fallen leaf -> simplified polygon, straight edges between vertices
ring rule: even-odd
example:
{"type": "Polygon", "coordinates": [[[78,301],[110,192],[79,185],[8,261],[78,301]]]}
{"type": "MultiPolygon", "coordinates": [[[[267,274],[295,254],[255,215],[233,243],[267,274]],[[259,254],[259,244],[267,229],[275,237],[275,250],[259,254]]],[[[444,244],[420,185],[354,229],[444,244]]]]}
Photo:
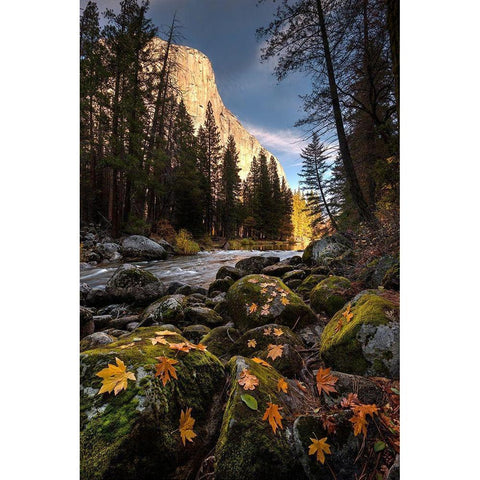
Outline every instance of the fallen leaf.
{"type": "Polygon", "coordinates": [[[341,329],[343,326],[343,322],[341,318],[340,318],[337,323],[334,330],[334,333],[338,333],[341,329]]]}
{"type": "Polygon", "coordinates": [[[285,305],[289,304],[290,303],[288,299],[287,300],[286,296],[282,296],[281,301],[282,304],[285,305]]]}
{"type": "Polygon", "coordinates": [[[265,288],[271,285],[268,283],[263,283],[259,285],[264,288],[265,288]]]}
{"type": "Polygon", "coordinates": [[[111,393],[113,390],[115,395],[116,395],[122,390],[127,388],[128,379],[133,380],[137,380],[133,372],[127,372],[125,364],[119,358],[115,358],[117,365],[108,364],[108,367],[101,370],[96,375],[102,378],[102,386],[97,394],[101,394],[105,392],[111,393]]]}
{"type": "Polygon", "coordinates": [[[254,390],[256,386],[258,386],[259,382],[258,378],[253,375],[248,369],[244,368],[241,373],[238,382],[245,390],[254,390]]]}
{"type": "Polygon", "coordinates": [[[345,311],[342,315],[346,318],[347,323],[349,323],[353,317],[353,312],[352,314],[350,310],[351,306],[352,305],[348,304],[347,309],[345,311]]]}
{"type": "Polygon", "coordinates": [[[253,357],[252,360],[253,361],[263,366],[273,368],[270,364],[262,359],[257,357],[253,357]]]}
{"type": "Polygon", "coordinates": [[[193,438],[197,436],[193,429],[194,424],[195,420],[191,415],[192,408],[187,408],[186,413],[182,410],[181,412],[179,429],[183,445],[186,446],[185,439],[193,443],[193,438]]]}
{"type": "Polygon", "coordinates": [[[386,445],[383,441],[376,441],[374,445],[374,450],[375,452],[379,452],[385,449],[386,445]]]}
{"type": "Polygon", "coordinates": [[[267,303],[271,303],[273,301],[273,297],[269,297],[267,300],[267,303]]]}
{"type": "Polygon", "coordinates": [[[278,380],[277,387],[278,392],[282,391],[285,393],[287,393],[288,388],[288,384],[283,377],[278,380]]]}
{"type": "Polygon", "coordinates": [[[271,358],[273,360],[282,356],[283,354],[283,350],[284,346],[283,345],[279,345],[269,344],[268,347],[268,351],[267,358],[271,358]]]}
{"type": "Polygon", "coordinates": [[[283,331],[281,328],[274,328],[273,334],[277,336],[279,336],[283,335],[284,332],[283,331]]]}
{"type": "Polygon", "coordinates": [[[265,294],[266,294],[268,290],[266,289],[268,288],[262,288],[260,292],[260,293],[265,294]]]}
{"type": "Polygon", "coordinates": [[[352,411],[355,413],[349,421],[353,424],[354,432],[354,436],[356,436],[362,432],[365,437],[367,433],[367,426],[368,424],[366,416],[369,415],[373,418],[373,414],[378,414],[378,407],[374,404],[369,404],[367,405],[363,404],[352,406],[352,411]]]}
{"type": "Polygon", "coordinates": [[[330,374],[330,368],[324,369],[320,368],[317,373],[316,377],[317,387],[320,396],[323,390],[328,395],[333,392],[337,392],[334,386],[334,384],[338,381],[338,377],[336,377],[330,374]]]}
{"type": "Polygon", "coordinates": [[[320,463],[324,464],[325,460],[325,454],[331,454],[330,445],[326,443],[328,437],[325,437],[319,440],[310,437],[312,443],[309,447],[309,455],[315,455],[316,453],[316,458],[320,463]]]}
{"type": "Polygon", "coordinates": [[[172,378],[177,379],[176,371],[174,365],[178,363],[178,361],[174,359],[170,359],[164,356],[156,357],[159,362],[156,366],[156,370],[155,377],[160,376],[164,387],[168,381],[172,378]]]}
{"type": "Polygon", "coordinates": [[[257,344],[256,340],[254,339],[250,339],[249,341],[248,339],[247,346],[250,348],[255,348],[257,344]]]}
{"type": "Polygon", "coordinates": [[[304,383],[297,380],[296,381],[297,385],[303,392],[307,392],[307,388],[304,383]]]}
{"type": "Polygon", "coordinates": [[[358,405],[360,403],[358,397],[356,393],[349,393],[346,398],[342,398],[340,405],[344,408],[350,408],[354,405],[358,405]]]}
{"type": "Polygon", "coordinates": [[[258,280],[256,279],[249,279],[248,282],[254,284],[258,283],[258,280]]]}
{"type": "Polygon", "coordinates": [[[271,293],[272,297],[276,297],[277,296],[277,292],[274,291],[271,293]]]}
{"type": "Polygon", "coordinates": [[[328,433],[331,434],[335,433],[336,428],[336,424],[331,416],[324,416],[322,419],[322,423],[325,430],[327,430],[328,433]]]}
{"type": "Polygon", "coordinates": [[[263,334],[266,336],[268,336],[272,334],[272,328],[270,327],[266,328],[265,327],[263,334]]]}
{"type": "Polygon", "coordinates": [[[249,313],[253,313],[257,311],[258,307],[256,303],[252,303],[249,308],[249,313]]]}
{"type": "Polygon", "coordinates": [[[180,334],[174,331],[167,330],[163,330],[161,331],[155,332],[156,335],[163,336],[176,335],[180,335],[180,334]]]}
{"type": "Polygon", "coordinates": [[[168,343],[166,339],[162,336],[158,336],[154,338],[150,338],[152,345],[159,344],[167,345],[168,343]]]}
{"type": "Polygon", "coordinates": [[[252,396],[248,394],[243,394],[245,395],[241,395],[241,398],[244,403],[252,410],[258,410],[258,404],[256,399],[252,396]]]}
{"type": "Polygon", "coordinates": [[[365,416],[358,415],[354,415],[349,421],[353,424],[354,433],[354,437],[362,433],[366,436],[367,430],[367,420],[365,416]]]}
{"type": "Polygon", "coordinates": [[[175,344],[171,343],[169,344],[169,348],[173,350],[176,350],[184,352],[188,352],[190,351],[192,347],[188,344],[184,342],[180,342],[182,343],[177,343],[175,344]]]}
{"type": "Polygon", "coordinates": [[[207,350],[207,346],[204,345],[200,343],[198,344],[190,344],[194,346],[191,348],[193,348],[200,351],[205,351],[207,350]]]}
{"type": "Polygon", "coordinates": [[[262,307],[261,314],[261,315],[265,315],[264,316],[269,314],[270,307],[269,305],[265,305],[262,307]]]}
{"type": "Polygon", "coordinates": [[[267,402],[268,407],[267,408],[262,419],[263,421],[267,420],[271,426],[275,435],[278,427],[283,430],[282,421],[282,417],[279,411],[280,407],[276,404],[269,402],[267,402]]]}
{"type": "Polygon", "coordinates": [[[122,349],[125,349],[131,347],[135,345],[135,342],[130,343],[125,345],[123,345],[118,348],[122,349]]]}

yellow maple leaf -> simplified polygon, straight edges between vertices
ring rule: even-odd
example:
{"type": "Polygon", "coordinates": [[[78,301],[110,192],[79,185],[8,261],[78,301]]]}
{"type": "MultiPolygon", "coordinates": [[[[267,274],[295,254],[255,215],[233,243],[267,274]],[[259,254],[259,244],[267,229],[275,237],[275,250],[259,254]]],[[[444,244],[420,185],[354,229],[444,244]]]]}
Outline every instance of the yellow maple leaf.
{"type": "Polygon", "coordinates": [[[168,343],[166,339],[162,336],[158,336],[154,338],[150,338],[152,345],[159,344],[167,345],[168,343]]]}
{"type": "Polygon", "coordinates": [[[157,335],[162,336],[177,335],[181,335],[177,332],[168,330],[164,330],[160,331],[154,333],[157,335]]]}
{"type": "Polygon", "coordinates": [[[273,360],[282,356],[283,354],[283,350],[284,346],[283,345],[279,345],[269,344],[268,347],[268,351],[267,358],[271,358],[273,360]]]}
{"type": "Polygon", "coordinates": [[[338,377],[336,377],[330,374],[330,368],[323,369],[321,367],[318,371],[316,376],[317,388],[321,396],[322,390],[329,395],[331,393],[336,392],[334,385],[338,381],[338,377]]]}
{"type": "Polygon", "coordinates": [[[133,342],[125,345],[123,345],[118,348],[123,349],[129,348],[135,345],[135,343],[133,342]]]}
{"type": "Polygon", "coordinates": [[[266,336],[270,336],[272,333],[272,328],[270,327],[266,328],[264,328],[263,334],[266,336]]]}
{"type": "Polygon", "coordinates": [[[198,344],[190,344],[194,346],[191,347],[197,350],[204,351],[208,350],[207,349],[207,346],[204,345],[200,343],[198,344]]]}
{"type": "Polygon", "coordinates": [[[253,357],[252,360],[253,361],[258,364],[268,367],[273,368],[270,364],[262,359],[257,357],[253,357]]]}
{"type": "Polygon", "coordinates": [[[177,364],[179,362],[174,359],[170,359],[164,356],[159,357],[154,357],[160,362],[156,366],[156,371],[155,376],[160,376],[164,387],[168,381],[172,378],[177,379],[176,369],[173,365],[177,364]]]}
{"type": "Polygon", "coordinates": [[[192,408],[187,408],[186,413],[182,410],[181,412],[179,429],[183,445],[186,446],[185,439],[193,443],[193,438],[197,436],[193,429],[194,424],[195,420],[191,415],[192,408]]]}
{"type": "Polygon", "coordinates": [[[255,348],[257,344],[256,340],[254,339],[250,339],[249,341],[248,339],[247,346],[250,348],[255,348]]]}
{"type": "Polygon", "coordinates": [[[282,421],[282,417],[279,411],[280,407],[276,404],[269,402],[267,402],[268,407],[267,408],[262,419],[264,421],[268,420],[268,421],[272,428],[275,435],[278,427],[283,430],[282,421]]]}
{"type": "Polygon", "coordinates": [[[282,391],[285,393],[287,393],[288,389],[288,384],[283,377],[278,380],[277,386],[277,390],[278,392],[282,391]]]}
{"type": "Polygon", "coordinates": [[[249,313],[253,313],[257,311],[258,307],[259,306],[255,303],[252,303],[249,308],[249,313]]]}
{"type": "Polygon", "coordinates": [[[347,308],[343,313],[342,315],[346,318],[347,323],[349,323],[353,317],[353,312],[352,314],[350,310],[351,306],[352,305],[348,304],[347,308]]]}
{"type": "Polygon", "coordinates": [[[189,352],[192,347],[187,343],[185,342],[180,342],[182,343],[177,343],[175,344],[171,343],[169,344],[169,348],[173,350],[176,350],[184,352],[189,352]]]}
{"type": "Polygon", "coordinates": [[[268,315],[270,310],[270,306],[269,305],[265,305],[262,307],[261,314],[262,315],[268,315]]]}
{"type": "Polygon", "coordinates": [[[274,328],[273,334],[277,336],[281,336],[284,333],[282,329],[280,328],[274,328]]]}
{"type": "Polygon", "coordinates": [[[331,454],[330,445],[326,443],[328,437],[325,437],[319,440],[310,437],[312,443],[309,447],[309,455],[315,455],[316,453],[316,458],[320,463],[324,464],[325,460],[325,454],[331,454]]]}
{"type": "Polygon", "coordinates": [[[127,372],[125,364],[119,358],[115,358],[117,365],[108,364],[108,367],[101,370],[96,375],[102,378],[102,386],[98,393],[101,394],[106,392],[110,393],[114,391],[115,396],[122,390],[127,388],[128,380],[137,380],[133,372],[127,372]]]}
{"type": "Polygon", "coordinates": [[[285,305],[289,304],[290,303],[288,299],[287,300],[286,296],[282,296],[281,301],[282,304],[285,305]]]}
{"type": "Polygon", "coordinates": [[[238,382],[243,388],[245,390],[254,390],[256,386],[260,385],[259,384],[259,381],[257,377],[252,374],[251,373],[248,369],[244,368],[241,373],[238,382]]]}
{"type": "Polygon", "coordinates": [[[356,436],[362,432],[365,437],[367,433],[367,427],[368,423],[367,420],[367,415],[371,415],[372,419],[374,414],[378,414],[378,409],[375,404],[363,405],[365,404],[361,404],[352,406],[352,411],[355,413],[349,421],[353,424],[354,432],[354,436],[356,436]]]}

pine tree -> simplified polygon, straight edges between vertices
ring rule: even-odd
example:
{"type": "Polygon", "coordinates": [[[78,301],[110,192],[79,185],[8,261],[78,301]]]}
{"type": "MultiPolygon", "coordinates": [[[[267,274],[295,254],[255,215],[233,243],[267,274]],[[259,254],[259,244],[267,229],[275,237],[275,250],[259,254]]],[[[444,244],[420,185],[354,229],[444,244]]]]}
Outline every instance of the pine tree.
{"type": "Polygon", "coordinates": [[[302,150],[301,157],[303,159],[302,170],[299,176],[303,178],[300,182],[307,194],[307,202],[312,212],[313,219],[312,220],[313,226],[321,221],[327,221],[322,211],[325,211],[332,226],[336,229],[338,228],[336,221],[330,210],[326,197],[326,181],[325,176],[329,168],[327,150],[324,144],[321,143],[316,132],[313,132],[312,141],[302,150]]]}
{"type": "Polygon", "coordinates": [[[220,210],[221,214],[223,235],[230,239],[235,233],[237,224],[239,217],[239,197],[241,185],[241,181],[239,175],[240,168],[238,166],[238,154],[234,138],[230,134],[223,156],[223,161],[221,171],[219,198],[220,210]]]}
{"type": "Polygon", "coordinates": [[[216,204],[218,193],[218,168],[221,157],[221,153],[220,134],[214,118],[213,109],[210,100],[207,106],[205,121],[203,125],[199,128],[198,136],[200,168],[203,183],[204,197],[205,221],[205,231],[209,234],[215,234],[215,222],[216,204]]]}

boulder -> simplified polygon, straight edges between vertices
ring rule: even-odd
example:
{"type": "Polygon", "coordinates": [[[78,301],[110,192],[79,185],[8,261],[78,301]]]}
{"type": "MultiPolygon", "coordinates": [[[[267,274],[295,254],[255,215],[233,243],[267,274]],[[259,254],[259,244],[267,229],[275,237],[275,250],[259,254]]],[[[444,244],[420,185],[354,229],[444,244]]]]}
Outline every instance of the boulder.
{"type": "Polygon", "coordinates": [[[95,325],[95,330],[99,331],[100,330],[104,329],[110,326],[110,322],[113,318],[112,315],[96,315],[92,317],[95,325]]]}
{"type": "Polygon", "coordinates": [[[233,285],[234,281],[231,277],[225,277],[221,279],[217,279],[209,285],[208,294],[211,297],[214,292],[218,292],[219,293],[223,292],[227,292],[229,288],[233,285]]]}
{"type": "Polygon", "coordinates": [[[282,277],[285,273],[292,271],[295,267],[289,264],[281,262],[280,262],[273,265],[268,266],[263,269],[262,269],[261,273],[266,275],[278,277],[282,277]]]}
{"type": "Polygon", "coordinates": [[[191,325],[184,328],[182,333],[185,338],[190,341],[196,344],[200,342],[201,338],[208,334],[211,329],[204,325],[196,324],[198,325],[191,325]]]}
{"type": "Polygon", "coordinates": [[[329,316],[333,315],[344,306],[347,301],[353,294],[351,282],[347,278],[336,276],[332,276],[324,279],[313,288],[310,293],[310,303],[311,307],[315,312],[320,313],[324,312],[329,316]]]}
{"type": "Polygon", "coordinates": [[[351,251],[353,244],[347,237],[339,233],[332,234],[334,235],[324,237],[319,240],[315,240],[308,245],[303,254],[302,259],[306,264],[311,265],[328,266],[339,259],[343,258],[347,252],[351,251]]]}
{"type": "Polygon", "coordinates": [[[81,305],[85,305],[88,294],[92,289],[88,284],[84,283],[83,282],[80,286],[80,303],[81,305]]]}
{"type": "Polygon", "coordinates": [[[362,271],[359,276],[359,280],[368,288],[375,288],[382,286],[385,288],[393,290],[399,290],[400,285],[399,270],[400,270],[398,257],[388,255],[376,259],[369,263],[362,271]]]}
{"type": "Polygon", "coordinates": [[[115,301],[113,297],[103,288],[92,288],[87,294],[84,302],[86,306],[91,307],[99,307],[106,306],[111,304],[115,301]]]}
{"type": "Polygon", "coordinates": [[[303,270],[296,269],[294,270],[289,271],[282,275],[282,279],[285,283],[286,282],[290,280],[297,279],[304,280],[307,275],[307,271],[303,270]]]}
{"type": "Polygon", "coordinates": [[[142,326],[147,326],[156,323],[171,323],[175,325],[179,325],[183,321],[185,308],[186,308],[186,297],[182,295],[173,294],[175,295],[166,295],[150,305],[143,311],[139,319],[142,326]]]}
{"type": "Polygon", "coordinates": [[[398,293],[390,291],[367,290],[360,293],[345,307],[334,315],[323,331],[320,343],[320,356],[329,367],[342,372],[366,376],[382,376],[395,379],[399,377],[399,310],[398,293]],[[347,321],[349,314],[354,315],[347,321]]]}
{"type": "Polygon", "coordinates": [[[293,265],[295,266],[301,264],[302,262],[303,261],[301,256],[297,255],[290,257],[287,259],[283,261],[289,264],[289,265],[293,265]]]}
{"type": "Polygon", "coordinates": [[[203,306],[199,306],[195,307],[188,307],[185,309],[183,322],[187,324],[199,324],[206,325],[210,327],[218,326],[225,323],[222,317],[218,313],[211,309],[203,306]]]}
{"type": "Polygon", "coordinates": [[[230,388],[219,437],[215,450],[215,480],[253,480],[264,479],[287,480],[302,480],[306,477],[291,446],[291,420],[293,411],[292,403],[301,397],[293,384],[289,382],[288,394],[277,391],[277,383],[282,376],[273,368],[265,367],[243,357],[233,357],[226,367],[231,377],[230,388]],[[282,418],[282,428],[278,428],[275,435],[270,424],[262,419],[269,402],[279,405],[282,418]],[[259,385],[253,390],[244,390],[238,382],[241,373],[245,368],[259,379],[259,385]],[[257,410],[252,410],[243,402],[241,397],[247,393],[257,401],[257,410]]]}
{"type": "Polygon", "coordinates": [[[93,316],[90,310],[86,308],[81,306],[80,309],[80,339],[93,333],[95,329],[95,325],[93,320],[93,316]]]}
{"type": "Polygon", "coordinates": [[[167,250],[158,243],[144,236],[138,235],[131,235],[123,240],[121,244],[121,252],[125,257],[132,258],[151,259],[149,260],[158,259],[163,259],[167,258],[167,250]]]}
{"type": "Polygon", "coordinates": [[[234,283],[229,290],[226,297],[228,315],[242,332],[258,326],[274,323],[285,325],[291,328],[295,325],[299,327],[317,320],[314,314],[298,295],[294,294],[279,278],[262,275],[248,275],[234,283]]]}
{"type": "Polygon", "coordinates": [[[147,305],[165,294],[165,286],[156,276],[151,273],[136,266],[128,264],[124,264],[117,269],[106,285],[105,289],[112,299],[118,302],[123,302],[132,303],[138,305],[147,305]]]}
{"type": "Polygon", "coordinates": [[[300,279],[291,279],[284,282],[290,289],[294,290],[300,286],[302,282],[302,280],[300,279]]]}
{"type": "Polygon", "coordinates": [[[110,344],[116,340],[115,337],[111,336],[104,332],[95,332],[83,338],[80,343],[80,350],[81,352],[110,344]]]}
{"type": "Polygon", "coordinates": [[[227,325],[214,328],[207,334],[201,338],[200,342],[207,347],[209,351],[218,357],[223,357],[229,354],[230,351],[235,342],[240,336],[240,332],[234,327],[227,325]]]}
{"type": "Polygon", "coordinates": [[[319,283],[327,277],[326,275],[312,274],[308,275],[296,289],[296,292],[304,297],[308,297],[312,289],[319,283]]]}
{"type": "Polygon", "coordinates": [[[108,243],[97,243],[95,247],[96,251],[104,258],[108,259],[112,259],[113,258],[115,253],[119,253],[120,247],[121,246],[115,243],[111,243],[107,242],[108,243]]]}
{"type": "Polygon", "coordinates": [[[269,256],[267,257],[259,255],[240,260],[235,266],[235,268],[242,270],[247,274],[259,274],[262,270],[264,268],[279,262],[281,258],[269,256]]]}
{"type": "Polygon", "coordinates": [[[233,279],[235,281],[239,279],[245,275],[245,272],[237,268],[229,266],[222,266],[218,271],[216,275],[216,279],[222,279],[228,276],[229,277],[233,279]]]}
{"type": "MultiPolygon", "coordinates": [[[[186,478],[188,472],[197,471],[203,458],[207,455],[217,435],[221,417],[221,393],[224,383],[224,369],[219,360],[207,351],[176,352],[163,345],[152,345],[150,340],[159,327],[151,327],[138,330],[119,341],[100,348],[83,352],[80,358],[81,375],[80,406],[81,410],[80,437],[80,478],[92,480],[105,480],[114,478],[120,480],[186,478]],[[115,394],[111,393],[98,394],[103,380],[95,374],[112,364],[116,364],[115,358],[121,359],[127,370],[135,375],[135,380],[127,380],[127,388],[115,394]],[[178,360],[175,366],[177,377],[164,385],[155,374],[159,355],[178,360]],[[183,447],[178,427],[181,413],[189,408],[195,421],[193,429],[197,436],[183,447]],[[121,350],[120,346],[134,344],[121,350]]],[[[180,336],[170,336],[171,341],[181,342],[186,340],[180,336]]]]}

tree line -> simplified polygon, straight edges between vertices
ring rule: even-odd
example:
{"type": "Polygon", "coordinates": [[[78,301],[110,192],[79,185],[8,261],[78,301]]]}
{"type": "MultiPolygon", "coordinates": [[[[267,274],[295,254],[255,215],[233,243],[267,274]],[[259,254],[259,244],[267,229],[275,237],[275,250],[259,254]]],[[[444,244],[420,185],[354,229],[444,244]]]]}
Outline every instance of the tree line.
{"type": "Polygon", "coordinates": [[[110,228],[113,236],[119,236],[121,232],[136,233],[155,231],[158,225],[167,222],[177,229],[185,228],[195,235],[207,234],[226,237],[243,236],[273,239],[290,237],[291,233],[292,194],[284,179],[280,181],[275,160],[262,152],[252,160],[251,169],[245,181],[241,181],[239,174],[238,153],[234,138],[230,136],[226,144],[222,146],[211,103],[207,105],[205,120],[196,132],[191,118],[172,79],[176,66],[172,50],[178,31],[174,16],[163,48],[155,48],[152,41],[159,31],[148,17],[149,1],[123,0],[117,13],[109,9],[104,12],[105,25],[100,27],[100,14],[95,2],[89,0],[82,14],[80,24],[80,131],[81,221],[102,223],[110,228]]]}

